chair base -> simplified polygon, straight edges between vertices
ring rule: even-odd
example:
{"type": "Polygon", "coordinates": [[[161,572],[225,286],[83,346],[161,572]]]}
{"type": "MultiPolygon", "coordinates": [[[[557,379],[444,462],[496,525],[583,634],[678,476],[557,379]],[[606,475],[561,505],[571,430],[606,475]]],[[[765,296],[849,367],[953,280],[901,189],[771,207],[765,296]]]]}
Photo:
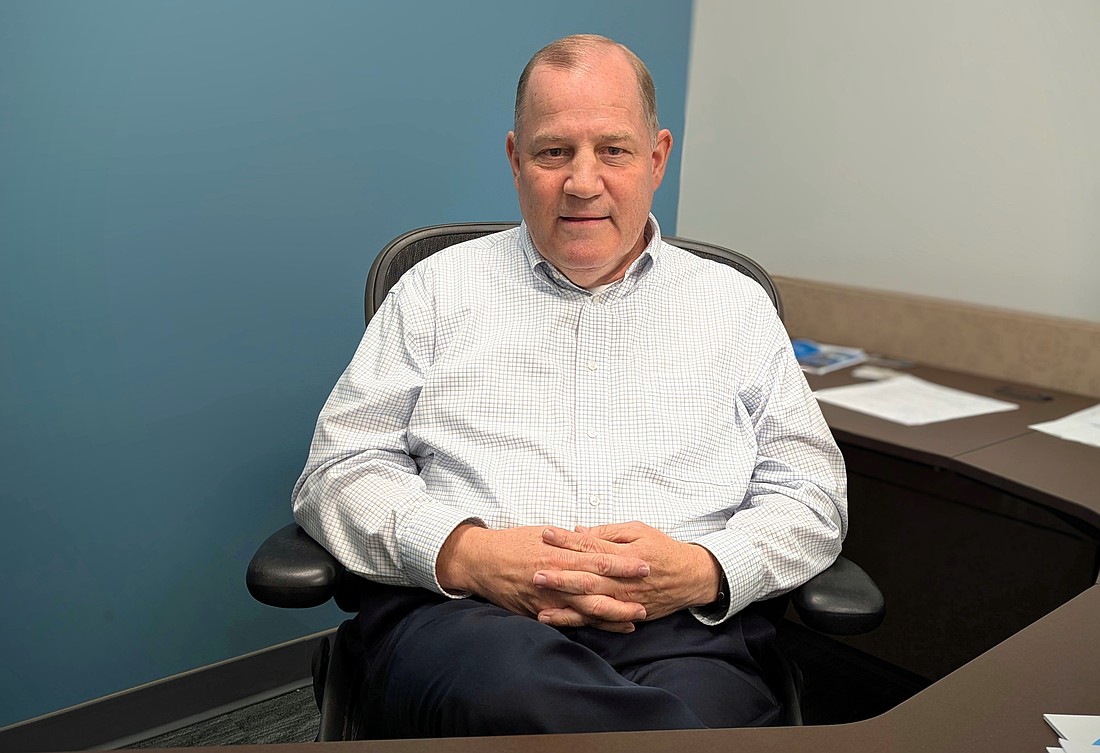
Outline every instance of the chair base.
{"type": "Polygon", "coordinates": [[[354,647],[358,642],[356,620],[350,619],[341,624],[333,638],[326,638],[317,647],[313,659],[314,692],[320,714],[320,719],[317,742],[332,742],[365,739],[365,725],[360,709],[359,696],[362,683],[362,670],[360,657],[354,647]]]}

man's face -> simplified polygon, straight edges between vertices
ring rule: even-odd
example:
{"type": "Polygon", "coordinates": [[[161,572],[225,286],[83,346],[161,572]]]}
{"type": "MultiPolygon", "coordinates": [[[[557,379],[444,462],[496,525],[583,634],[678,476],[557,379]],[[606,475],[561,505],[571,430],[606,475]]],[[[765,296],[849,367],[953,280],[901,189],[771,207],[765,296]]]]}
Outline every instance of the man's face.
{"type": "Polygon", "coordinates": [[[507,146],[522,214],[538,251],[573,282],[583,288],[618,280],[645,247],[644,232],[654,193],[662,180],[673,138],[667,130],[661,130],[654,141],[647,127],[634,70],[618,50],[593,54],[583,70],[569,71],[541,65],[531,71],[518,133],[508,133],[507,146]]]}

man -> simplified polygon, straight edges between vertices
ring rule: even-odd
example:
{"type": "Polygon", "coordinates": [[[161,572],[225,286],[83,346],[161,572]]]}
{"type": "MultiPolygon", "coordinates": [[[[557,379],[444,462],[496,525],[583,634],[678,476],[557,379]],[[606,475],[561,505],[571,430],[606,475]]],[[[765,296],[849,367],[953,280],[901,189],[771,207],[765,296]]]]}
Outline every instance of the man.
{"type": "Polygon", "coordinates": [[[778,715],[756,660],[775,632],[751,604],[797,586],[836,559],[847,525],[843,462],[792,355],[789,341],[766,294],[749,278],[664,243],[649,207],[667,165],[673,136],[658,127],[652,81],[642,62],[624,47],[602,37],[576,36],[554,42],[534,56],[519,80],[514,128],[505,142],[524,221],[522,227],[443,250],[411,270],[391,291],[322,412],[307,465],[294,491],[294,514],[303,527],[352,570],[373,581],[359,618],[365,655],[364,702],[374,736],[401,737],[765,725],[778,715]]]}

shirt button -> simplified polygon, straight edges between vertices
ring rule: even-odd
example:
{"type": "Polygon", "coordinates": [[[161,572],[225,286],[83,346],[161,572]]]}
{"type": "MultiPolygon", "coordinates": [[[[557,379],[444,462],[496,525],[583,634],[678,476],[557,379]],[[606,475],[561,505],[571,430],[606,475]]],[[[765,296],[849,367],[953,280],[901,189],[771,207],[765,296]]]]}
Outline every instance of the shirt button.
{"type": "Polygon", "coordinates": [[[595,360],[591,360],[587,362],[587,367],[590,371],[594,371],[598,368],[598,364],[595,360]]]}
{"type": "Polygon", "coordinates": [[[590,438],[594,438],[598,437],[599,432],[595,429],[589,429],[587,432],[587,436],[590,438]]]}
{"type": "Polygon", "coordinates": [[[600,503],[600,497],[593,495],[588,499],[590,506],[598,506],[600,503]]]}

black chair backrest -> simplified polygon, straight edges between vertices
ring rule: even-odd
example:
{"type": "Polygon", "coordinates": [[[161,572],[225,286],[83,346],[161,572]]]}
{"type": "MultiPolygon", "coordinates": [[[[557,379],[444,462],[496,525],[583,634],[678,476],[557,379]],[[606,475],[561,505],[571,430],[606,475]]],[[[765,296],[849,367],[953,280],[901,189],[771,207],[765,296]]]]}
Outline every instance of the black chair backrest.
{"type": "MultiPolygon", "coordinates": [[[[436,225],[407,232],[390,242],[381,252],[373,264],[367,279],[365,294],[365,319],[368,323],[388,292],[401,276],[418,262],[444,248],[469,240],[516,227],[518,222],[498,223],[471,223],[436,225]]],[[[707,259],[732,266],[761,285],[770,297],[781,319],[784,315],[779,291],[765,270],[753,260],[733,250],[707,243],[664,235],[665,241],[707,259]]]]}

